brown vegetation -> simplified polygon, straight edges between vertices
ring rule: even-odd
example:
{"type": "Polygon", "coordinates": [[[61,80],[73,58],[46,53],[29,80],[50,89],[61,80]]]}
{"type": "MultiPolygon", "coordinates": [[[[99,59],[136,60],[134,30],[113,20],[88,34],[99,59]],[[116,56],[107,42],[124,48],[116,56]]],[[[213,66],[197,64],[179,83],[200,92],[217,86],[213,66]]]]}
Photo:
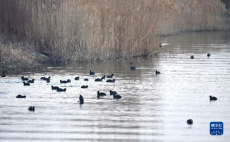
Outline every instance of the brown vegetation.
{"type": "Polygon", "coordinates": [[[27,42],[15,42],[14,40],[16,39],[15,34],[8,34],[4,33],[0,43],[0,64],[1,62],[0,70],[12,70],[16,71],[25,70],[35,69],[49,59],[46,56],[42,55],[36,51],[33,49],[35,49],[34,44],[27,42]]]}
{"type": "MultiPolygon", "coordinates": [[[[157,50],[159,42],[155,35],[167,34],[185,31],[206,30],[227,29],[222,13],[227,12],[220,0],[131,0],[76,0],[72,1],[64,0],[1,0],[0,11],[0,26],[4,35],[8,35],[9,31],[15,34],[15,40],[10,42],[22,42],[25,47],[26,40],[31,45],[28,49],[48,55],[50,60],[56,62],[83,61],[101,60],[123,58],[127,58],[151,54],[157,50]]],[[[4,43],[0,50],[7,46],[4,43]]],[[[1,58],[4,56],[0,52],[1,58]]]]}
{"type": "Polygon", "coordinates": [[[162,15],[159,21],[157,26],[160,30],[156,34],[164,35],[176,33],[180,32],[195,31],[216,30],[221,30],[228,29],[230,28],[228,23],[227,19],[224,14],[229,12],[225,9],[225,5],[220,1],[222,0],[211,0],[213,1],[205,0],[174,0],[175,8],[174,12],[175,13],[170,16],[168,16],[162,15]]]}

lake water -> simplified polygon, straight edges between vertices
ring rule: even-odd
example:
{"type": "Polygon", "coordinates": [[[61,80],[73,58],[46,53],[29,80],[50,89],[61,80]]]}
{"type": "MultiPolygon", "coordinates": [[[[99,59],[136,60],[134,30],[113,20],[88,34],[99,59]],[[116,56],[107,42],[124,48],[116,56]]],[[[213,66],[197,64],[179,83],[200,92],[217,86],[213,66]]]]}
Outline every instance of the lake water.
{"type": "Polygon", "coordinates": [[[59,141],[66,142],[71,141],[118,142],[155,141],[159,142],[180,141],[203,142],[230,142],[230,32],[204,32],[202,33],[190,33],[166,38],[162,37],[161,42],[169,44],[164,46],[160,49],[160,53],[153,57],[147,58],[133,58],[133,64],[137,67],[136,71],[130,71],[129,67],[130,65],[128,60],[124,60],[90,63],[85,64],[81,63],[75,65],[51,66],[36,72],[24,72],[20,74],[9,75],[5,78],[0,78],[0,142],[11,142],[23,141],[30,142],[59,141]],[[224,134],[221,136],[210,136],[210,122],[217,122],[224,122],[224,134]],[[115,75],[116,83],[99,82],[95,82],[94,79],[112,73],[115,75]],[[20,78],[22,75],[35,79],[35,83],[30,86],[24,86],[20,78]],[[119,100],[114,100],[109,94],[109,90],[116,90],[123,98],[119,100]],[[51,85],[67,88],[67,92],[57,92],[51,89],[51,85]],[[105,92],[108,95],[102,99],[97,99],[97,91],[105,92]],[[51,76],[51,83],[40,80],[41,76],[51,76]],[[86,103],[79,106],[78,101],[80,93],[84,98],[86,103]],[[58,80],[65,80],[70,78],[72,83],[60,84],[58,80]],[[217,96],[218,100],[210,102],[209,95],[217,96]],[[16,99],[17,94],[26,95],[26,99],[16,99]],[[28,106],[35,106],[35,112],[28,111],[28,106]],[[186,121],[191,118],[195,123],[189,126],[186,121]],[[89,76],[89,70],[97,72],[94,76],[89,76]],[[89,85],[88,89],[81,89],[81,85],[89,85]],[[159,70],[162,74],[155,76],[155,70],[159,70]],[[73,80],[77,76],[81,77],[79,81],[73,80]],[[207,58],[207,53],[211,53],[211,57],[207,58]],[[190,55],[194,55],[194,60],[190,59],[190,55]],[[84,81],[83,78],[89,78],[88,82],[84,81]]]}

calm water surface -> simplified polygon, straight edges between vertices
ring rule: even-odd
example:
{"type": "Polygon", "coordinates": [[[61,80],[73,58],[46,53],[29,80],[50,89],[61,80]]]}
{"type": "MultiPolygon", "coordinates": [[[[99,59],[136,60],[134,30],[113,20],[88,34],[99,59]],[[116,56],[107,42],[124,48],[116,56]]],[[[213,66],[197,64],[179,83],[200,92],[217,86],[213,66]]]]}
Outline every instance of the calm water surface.
{"type": "Polygon", "coordinates": [[[26,72],[15,75],[9,75],[5,78],[0,78],[0,141],[14,142],[19,141],[33,142],[46,141],[60,141],[64,142],[73,141],[96,141],[115,142],[156,141],[163,142],[174,141],[211,142],[218,141],[230,142],[230,136],[230,32],[206,32],[204,33],[194,33],[171,37],[166,38],[162,38],[162,42],[170,44],[160,48],[161,52],[156,56],[149,58],[139,58],[133,59],[134,64],[137,68],[136,71],[129,71],[129,61],[121,60],[90,64],[81,64],[62,66],[52,66],[36,72],[26,72]],[[211,121],[222,121],[224,124],[224,134],[221,136],[211,136],[209,133],[209,126],[211,121]],[[117,83],[95,82],[93,79],[113,73],[117,83]],[[23,86],[22,82],[19,78],[23,75],[35,79],[35,83],[29,87],[23,86]],[[120,100],[114,100],[109,94],[109,90],[116,90],[123,98],[120,100]],[[51,89],[51,85],[67,88],[67,92],[57,92],[51,89]],[[97,99],[96,95],[98,90],[107,93],[107,96],[102,99],[97,99]],[[85,104],[81,106],[77,103],[80,93],[85,98],[85,104]],[[51,83],[40,80],[40,76],[51,76],[51,83]],[[70,78],[72,82],[64,85],[59,83],[59,80],[64,80],[70,78]],[[213,102],[209,102],[209,95],[217,96],[218,100],[213,102]],[[14,98],[19,94],[26,95],[27,99],[18,99],[14,98]],[[32,105],[36,106],[35,112],[29,112],[27,108],[32,105]],[[193,126],[187,125],[186,120],[192,118],[194,122],[193,126]],[[95,71],[97,75],[89,76],[89,70],[95,71]],[[88,85],[89,89],[80,89],[81,85],[88,85]],[[156,69],[163,73],[157,76],[155,76],[156,69]],[[77,76],[81,76],[79,81],[73,80],[77,76]],[[209,52],[211,55],[210,59],[205,55],[209,52]],[[190,59],[190,55],[194,55],[195,59],[190,59]],[[88,82],[82,80],[88,78],[88,82]]]}

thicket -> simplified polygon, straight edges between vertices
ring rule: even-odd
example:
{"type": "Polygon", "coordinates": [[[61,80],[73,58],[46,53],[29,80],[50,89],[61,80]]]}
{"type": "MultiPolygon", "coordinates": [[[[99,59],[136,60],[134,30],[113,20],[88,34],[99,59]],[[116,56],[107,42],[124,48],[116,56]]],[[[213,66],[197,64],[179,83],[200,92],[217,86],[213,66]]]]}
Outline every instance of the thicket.
{"type": "Polygon", "coordinates": [[[137,56],[149,55],[153,53],[158,49],[159,41],[156,35],[164,35],[186,31],[209,30],[214,30],[229,29],[223,16],[227,11],[221,0],[129,0],[9,0],[1,0],[0,9],[0,26],[1,32],[0,63],[5,66],[6,60],[10,59],[15,61],[20,60],[33,64],[38,64],[41,60],[57,62],[86,61],[104,60],[122,58],[131,58],[137,56]],[[30,58],[32,61],[25,61],[30,58]]]}

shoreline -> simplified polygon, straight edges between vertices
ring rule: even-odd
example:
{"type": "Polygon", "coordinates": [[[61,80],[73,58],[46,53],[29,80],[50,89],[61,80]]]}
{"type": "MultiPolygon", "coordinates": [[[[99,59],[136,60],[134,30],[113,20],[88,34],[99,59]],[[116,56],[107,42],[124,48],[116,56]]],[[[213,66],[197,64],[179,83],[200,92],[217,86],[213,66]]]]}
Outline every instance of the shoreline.
{"type": "MultiPolygon", "coordinates": [[[[0,72],[7,70],[8,72],[19,73],[19,72],[32,71],[38,70],[42,68],[46,67],[50,65],[66,65],[82,63],[88,63],[101,62],[110,61],[125,60],[129,60],[133,58],[144,57],[151,57],[160,52],[160,48],[159,48],[152,53],[149,53],[145,55],[140,55],[127,57],[115,58],[114,59],[110,58],[102,60],[102,59],[91,60],[85,61],[87,60],[72,60],[66,61],[68,60],[59,61],[55,61],[49,57],[39,52],[34,50],[35,49],[26,50],[26,52],[21,51],[19,54],[22,54],[20,58],[27,58],[24,60],[17,60],[18,58],[16,52],[19,50],[14,48],[16,47],[10,46],[7,47],[7,44],[0,44],[1,46],[5,46],[4,48],[11,51],[8,51],[14,55],[14,56],[9,57],[5,57],[8,55],[1,57],[0,68],[0,72]],[[8,48],[12,48],[13,49],[8,49],[8,48]],[[15,58],[17,59],[12,59],[15,58]]],[[[172,36],[177,36],[183,34],[199,33],[208,32],[225,32],[230,31],[230,30],[208,30],[204,31],[189,31],[166,35],[156,35],[157,38],[162,38],[172,36]]],[[[16,42],[12,44],[18,45],[21,42],[16,42]]],[[[0,54],[2,54],[3,47],[1,50],[0,54]]],[[[23,47],[18,47],[24,49],[25,47],[21,46],[23,47]]]]}

